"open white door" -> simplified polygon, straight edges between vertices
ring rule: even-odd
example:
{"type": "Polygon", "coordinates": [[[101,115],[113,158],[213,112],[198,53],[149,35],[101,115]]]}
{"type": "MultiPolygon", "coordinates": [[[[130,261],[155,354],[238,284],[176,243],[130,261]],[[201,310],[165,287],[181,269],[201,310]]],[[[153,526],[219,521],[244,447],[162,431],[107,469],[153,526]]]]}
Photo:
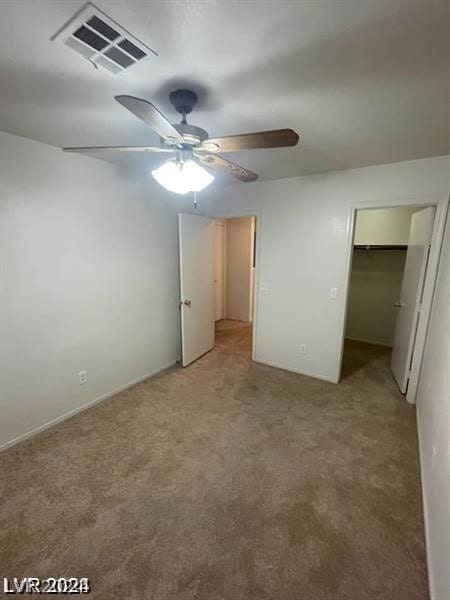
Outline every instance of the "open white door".
{"type": "Polygon", "coordinates": [[[212,220],[204,217],[188,214],[179,214],[180,285],[180,289],[182,356],[182,365],[186,366],[213,348],[214,344],[214,299],[213,276],[213,240],[214,226],[212,220]]]}
{"type": "Polygon", "coordinates": [[[224,280],[225,242],[225,225],[223,221],[215,221],[214,226],[214,277],[215,299],[215,322],[224,318],[224,280]]]}
{"type": "Polygon", "coordinates": [[[393,349],[391,361],[391,369],[402,393],[406,393],[415,341],[417,326],[420,310],[432,233],[435,209],[430,207],[413,214],[411,222],[407,253],[400,297],[399,301],[395,303],[398,309],[393,349]]]}

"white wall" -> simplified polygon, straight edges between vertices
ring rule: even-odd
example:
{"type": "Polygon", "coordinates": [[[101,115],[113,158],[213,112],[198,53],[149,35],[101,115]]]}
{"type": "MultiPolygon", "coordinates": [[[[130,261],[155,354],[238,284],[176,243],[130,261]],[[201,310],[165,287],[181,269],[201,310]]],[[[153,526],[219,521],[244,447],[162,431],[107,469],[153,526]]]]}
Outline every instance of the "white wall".
{"type": "Polygon", "coordinates": [[[252,304],[251,289],[252,282],[253,236],[254,227],[252,216],[227,220],[226,233],[226,318],[244,321],[251,321],[251,308],[252,304]]]}
{"type": "Polygon", "coordinates": [[[421,463],[426,523],[428,554],[429,574],[432,600],[448,600],[450,587],[450,399],[450,220],[448,220],[445,240],[443,246],[430,324],[428,332],[418,391],[417,402],[418,424],[421,455],[421,463]]]}
{"type": "Polygon", "coordinates": [[[347,264],[350,249],[349,232],[351,225],[352,206],[363,208],[362,204],[386,206],[436,200],[442,203],[448,201],[450,157],[446,156],[282,180],[235,185],[211,190],[208,197],[208,212],[215,217],[256,215],[258,224],[259,254],[258,288],[264,282],[270,286],[265,292],[258,289],[257,296],[254,356],[258,361],[334,381],[339,380],[339,361],[342,331],[344,326],[347,264]],[[338,298],[330,299],[331,287],[338,287],[338,298]],[[298,349],[302,343],[307,344],[307,354],[301,354],[298,349]]]}
{"type": "Polygon", "coordinates": [[[180,352],[178,297],[179,293],[178,263],[177,212],[189,206],[189,199],[165,193],[148,179],[126,179],[111,165],[105,162],[63,152],[56,148],[0,132],[1,270],[1,344],[0,445],[4,444],[175,361],[180,352]],[[88,384],[79,386],[77,372],[88,369],[88,384]]]}
{"type": "Polygon", "coordinates": [[[412,213],[418,210],[410,207],[402,208],[378,209],[358,211],[356,216],[354,244],[359,245],[406,245],[408,241],[412,213]]]}
{"type": "Polygon", "coordinates": [[[352,267],[347,314],[346,337],[351,339],[390,346],[393,344],[396,320],[398,310],[394,306],[394,302],[399,300],[406,256],[406,250],[354,250],[353,255],[352,267]]]}

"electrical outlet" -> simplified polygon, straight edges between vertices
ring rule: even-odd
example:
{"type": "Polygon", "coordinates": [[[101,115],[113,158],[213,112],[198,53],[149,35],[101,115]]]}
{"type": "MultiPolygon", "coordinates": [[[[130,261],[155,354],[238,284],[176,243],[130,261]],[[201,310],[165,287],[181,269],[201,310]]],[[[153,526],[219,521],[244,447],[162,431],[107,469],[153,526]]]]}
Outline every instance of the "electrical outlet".
{"type": "Polygon", "coordinates": [[[307,348],[306,344],[301,344],[300,347],[300,353],[302,354],[306,354],[307,352],[307,348]]]}
{"type": "Polygon", "coordinates": [[[269,289],[269,282],[264,282],[264,281],[260,283],[260,290],[263,291],[268,291],[269,289]]]}
{"type": "Polygon", "coordinates": [[[88,379],[88,375],[86,370],[82,371],[81,370],[78,374],[79,382],[80,385],[86,384],[88,379]]]}
{"type": "Polygon", "coordinates": [[[338,288],[334,287],[335,288],[330,288],[330,298],[332,299],[336,299],[338,294],[338,288]]]}

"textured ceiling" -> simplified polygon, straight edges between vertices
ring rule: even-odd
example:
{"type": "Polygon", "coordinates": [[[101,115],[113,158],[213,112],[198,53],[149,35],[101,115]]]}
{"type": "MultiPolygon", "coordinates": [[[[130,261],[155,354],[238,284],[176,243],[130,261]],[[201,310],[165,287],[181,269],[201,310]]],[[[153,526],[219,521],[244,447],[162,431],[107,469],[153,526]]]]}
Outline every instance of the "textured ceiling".
{"type": "MultiPolygon", "coordinates": [[[[206,0],[200,1],[98,0],[96,4],[119,23],[159,53],[117,77],[96,69],[71,50],[48,39],[84,3],[79,0],[0,0],[0,129],[57,146],[154,144],[158,141],[151,131],[112,99],[115,94],[131,94],[152,100],[174,123],[178,119],[167,99],[168,91],[185,84],[200,93],[199,105],[189,121],[208,130],[211,136],[287,127],[295,129],[301,136],[299,148],[240,152],[229,156],[267,179],[271,179],[450,153],[450,119],[449,108],[450,4],[443,0],[332,0],[322,1],[206,0]]],[[[145,162],[152,165],[153,157],[145,156],[145,162]]]]}

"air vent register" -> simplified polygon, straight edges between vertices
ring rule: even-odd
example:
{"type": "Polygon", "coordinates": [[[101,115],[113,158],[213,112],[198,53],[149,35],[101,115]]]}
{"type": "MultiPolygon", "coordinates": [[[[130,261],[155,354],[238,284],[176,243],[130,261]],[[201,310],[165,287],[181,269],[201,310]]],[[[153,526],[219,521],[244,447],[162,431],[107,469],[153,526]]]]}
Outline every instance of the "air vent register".
{"type": "Polygon", "coordinates": [[[131,67],[138,62],[143,60],[151,54],[157,53],[132,35],[93,4],[88,2],[49,39],[58,40],[77,52],[96,66],[103,68],[114,74],[118,74],[131,67]]]}

